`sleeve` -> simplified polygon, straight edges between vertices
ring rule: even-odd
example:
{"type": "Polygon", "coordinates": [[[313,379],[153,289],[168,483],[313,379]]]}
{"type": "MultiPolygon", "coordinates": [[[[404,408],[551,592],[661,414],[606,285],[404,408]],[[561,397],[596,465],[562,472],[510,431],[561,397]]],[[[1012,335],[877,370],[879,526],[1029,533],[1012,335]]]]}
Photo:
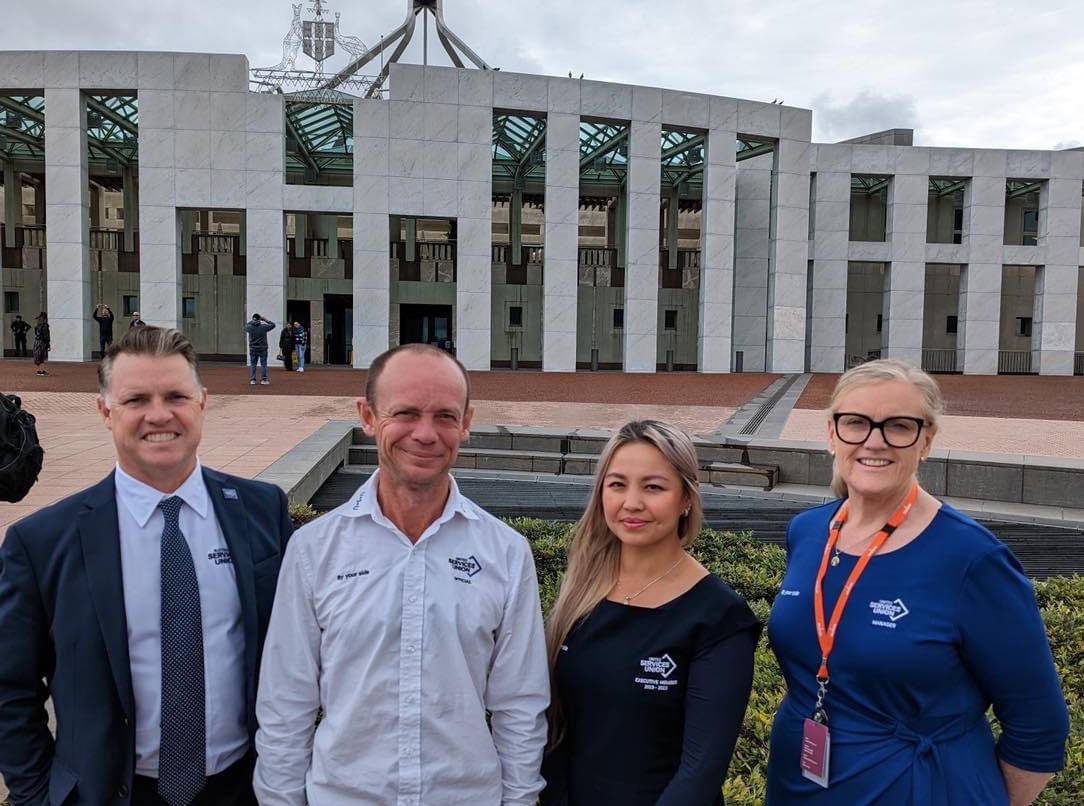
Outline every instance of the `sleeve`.
{"type": "Polygon", "coordinates": [[[10,800],[19,805],[45,803],[48,797],[48,782],[55,745],[48,729],[45,703],[48,694],[42,678],[52,674],[54,659],[48,636],[48,627],[34,572],[15,526],[8,528],[6,538],[0,546],[0,634],[3,638],[3,649],[0,653],[0,772],[10,791],[10,800]]]}
{"type": "Polygon", "coordinates": [[[744,601],[732,606],[725,637],[700,647],[690,664],[685,706],[686,716],[681,760],[677,771],[658,800],[655,806],[692,806],[714,803],[726,778],[729,765],[742,725],[753,682],[754,654],[761,626],[744,601]]]}
{"type": "Polygon", "coordinates": [[[1032,772],[1056,772],[1064,766],[1065,741],[1069,732],[1068,712],[1032,586],[1015,557],[1006,546],[1001,545],[975,560],[966,573],[958,604],[958,620],[963,661],[991,703],[1003,730],[996,749],[999,757],[1013,766],[1032,772]]]}
{"type": "Polygon", "coordinates": [[[491,712],[491,730],[496,751],[501,764],[503,789],[502,806],[533,806],[543,786],[540,768],[547,737],[547,724],[545,713],[549,703],[549,677],[539,593],[533,558],[524,539],[517,534],[516,539],[522,543],[518,565],[513,571],[495,646],[485,693],[486,708],[491,712]]]}
{"type": "Polygon", "coordinates": [[[255,741],[257,753],[253,782],[254,791],[261,806],[301,806],[306,803],[305,781],[311,762],[316,720],[319,707],[320,642],[321,632],[314,609],[311,576],[299,544],[293,541],[287,548],[278,581],[274,605],[265,642],[256,705],[258,728],[255,741]]]}

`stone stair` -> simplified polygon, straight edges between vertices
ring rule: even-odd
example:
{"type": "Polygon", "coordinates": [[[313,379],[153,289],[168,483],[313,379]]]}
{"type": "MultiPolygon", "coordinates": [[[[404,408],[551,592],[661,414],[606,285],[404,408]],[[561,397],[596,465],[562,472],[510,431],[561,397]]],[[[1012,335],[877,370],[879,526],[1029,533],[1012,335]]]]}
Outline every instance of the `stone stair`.
{"type": "MultiPolygon", "coordinates": [[[[608,432],[591,429],[583,429],[571,432],[557,432],[539,428],[480,426],[473,428],[469,441],[461,447],[455,468],[554,475],[588,476],[594,474],[599,456],[610,436],[608,432]]],[[[745,446],[695,439],[700,465],[700,482],[723,487],[741,487],[771,490],[779,480],[779,469],[776,465],[751,464],[745,446]]],[[[348,452],[347,466],[372,467],[377,464],[377,448],[361,428],[354,428],[353,443],[348,452]]]]}

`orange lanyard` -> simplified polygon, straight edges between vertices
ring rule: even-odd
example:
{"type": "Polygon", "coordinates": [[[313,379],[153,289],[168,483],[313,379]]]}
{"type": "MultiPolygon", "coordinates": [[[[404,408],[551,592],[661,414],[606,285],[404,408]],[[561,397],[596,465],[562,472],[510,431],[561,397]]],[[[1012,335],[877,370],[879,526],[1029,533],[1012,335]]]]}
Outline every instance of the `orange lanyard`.
{"type": "Polygon", "coordinates": [[[814,586],[814,604],[817,635],[823,657],[816,678],[823,684],[828,682],[828,659],[833,650],[836,633],[842,615],[854,586],[866,568],[871,558],[880,548],[888,538],[904,521],[917,498],[918,486],[914,484],[907,497],[885,525],[875,536],[850,573],[834,607],[829,624],[825,627],[822,583],[828,567],[831,553],[838,539],[840,531],[848,516],[847,501],[843,503],[831,525],[828,538],[814,586]]]}

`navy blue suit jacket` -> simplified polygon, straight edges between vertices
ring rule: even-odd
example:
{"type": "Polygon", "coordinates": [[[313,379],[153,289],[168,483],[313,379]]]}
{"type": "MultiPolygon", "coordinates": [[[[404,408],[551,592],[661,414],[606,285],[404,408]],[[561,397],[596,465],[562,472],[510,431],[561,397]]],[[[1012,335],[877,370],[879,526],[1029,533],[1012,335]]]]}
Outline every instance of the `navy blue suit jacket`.
{"type": "MultiPolygon", "coordinates": [[[[135,762],[135,710],[129,660],[114,475],[11,526],[0,549],[0,768],[15,805],[45,803],[128,804],[135,762]],[[57,720],[55,740],[49,732],[44,704],[51,695],[57,720]]],[[[285,543],[293,530],[284,493],[275,486],[225,475],[205,468],[203,474],[213,508],[233,558],[244,631],[245,694],[250,735],[254,737],[258,666],[285,543]]]]}

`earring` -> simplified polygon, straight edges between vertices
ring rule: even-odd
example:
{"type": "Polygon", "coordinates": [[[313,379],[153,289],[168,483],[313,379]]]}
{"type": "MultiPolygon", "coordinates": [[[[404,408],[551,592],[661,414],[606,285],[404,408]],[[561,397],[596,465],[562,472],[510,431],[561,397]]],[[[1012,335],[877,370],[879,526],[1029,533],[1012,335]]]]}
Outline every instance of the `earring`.
{"type": "Polygon", "coordinates": [[[683,512],[683,517],[688,517],[691,510],[691,507],[687,507],[683,512]]]}

